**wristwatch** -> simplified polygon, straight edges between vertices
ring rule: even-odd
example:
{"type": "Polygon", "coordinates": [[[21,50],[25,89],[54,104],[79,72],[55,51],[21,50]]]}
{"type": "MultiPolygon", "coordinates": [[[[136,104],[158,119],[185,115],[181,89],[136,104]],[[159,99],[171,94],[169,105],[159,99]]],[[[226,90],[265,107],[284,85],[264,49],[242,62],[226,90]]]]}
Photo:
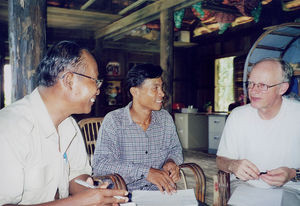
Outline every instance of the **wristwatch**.
{"type": "Polygon", "coordinates": [[[300,170],[299,169],[295,169],[296,171],[296,176],[295,177],[291,179],[291,181],[296,182],[300,181],[300,170]]]}

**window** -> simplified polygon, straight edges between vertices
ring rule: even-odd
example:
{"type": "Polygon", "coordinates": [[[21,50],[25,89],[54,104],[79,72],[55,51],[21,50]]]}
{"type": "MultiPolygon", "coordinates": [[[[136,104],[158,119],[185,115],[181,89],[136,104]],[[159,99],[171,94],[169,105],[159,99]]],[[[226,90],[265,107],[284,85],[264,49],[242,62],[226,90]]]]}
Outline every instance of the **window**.
{"type": "Polygon", "coordinates": [[[5,65],[4,66],[4,106],[6,106],[10,104],[11,102],[12,84],[12,73],[11,66],[7,64],[5,65]]]}
{"type": "Polygon", "coordinates": [[[234,57],[229,57],[225,58],[215,59],[215,98],[214,105],[215,111],[220,112],[226,112],[228,111],[228,107],[233,101],[234,103],[234,90],[233,73],[234,69],[233,64],[234,57]]]}

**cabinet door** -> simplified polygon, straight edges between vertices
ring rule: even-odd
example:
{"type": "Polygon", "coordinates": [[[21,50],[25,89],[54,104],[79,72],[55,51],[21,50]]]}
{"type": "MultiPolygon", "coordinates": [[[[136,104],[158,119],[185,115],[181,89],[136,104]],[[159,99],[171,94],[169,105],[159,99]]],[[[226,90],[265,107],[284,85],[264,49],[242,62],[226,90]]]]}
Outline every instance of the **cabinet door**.
{"type": "Polygon", "coordinates": [[[188,114],[176,113],[175,114],[175,123],[178,135],[183,148],[187,149],[188,147],[188,114]]]}
{"type": "Polygon", "coordinates": [[[209,118],[209,153],[213,153],[215,154],[218,148],[219,142],[221,138],[223,130],[225,124],[226,116],[224,115],[210,115],[209,118]]]}

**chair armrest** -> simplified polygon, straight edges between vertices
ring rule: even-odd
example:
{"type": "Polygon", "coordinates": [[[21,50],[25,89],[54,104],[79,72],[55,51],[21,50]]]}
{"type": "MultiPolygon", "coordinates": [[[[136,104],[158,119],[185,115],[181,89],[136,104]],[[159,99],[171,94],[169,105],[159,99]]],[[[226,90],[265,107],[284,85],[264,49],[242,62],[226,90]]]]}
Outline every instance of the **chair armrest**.
{"type": "MultiPolygon", "coordinates": [[[[196,185],[195,192],[197,200],[204,202],[205,200],[206,181],[205,175],[201,167],[198,165],[194,163],[184,163],[180,165],[179,165],[181,172],[183,168],[187,168],[191,170],[193,173],[195,180],[196,185]]],[[[184,178],[184,181],[186,184],[185,177],[182,177],[184,178]]]]}
{"type": "Polygon", "coordinates": [[[224,171],[220,170],[219,170],[217,175],[215,176],[214,177],[214,206],[220,206],[227,205],[227,203],[230,197],[230,174],[224,171]]]}
{"type": "Polygon", "coordinates": [[[119,174],[115,173],[114,174],[110,174],[101,176],[95,176],[93,177],[94,181],[95,181],[101,184],[101,182],[102,182],[108,179],[112,181],[113,185],[113,189],[118,189],[127,190],[126,184],[124,180],[119,174]]]}

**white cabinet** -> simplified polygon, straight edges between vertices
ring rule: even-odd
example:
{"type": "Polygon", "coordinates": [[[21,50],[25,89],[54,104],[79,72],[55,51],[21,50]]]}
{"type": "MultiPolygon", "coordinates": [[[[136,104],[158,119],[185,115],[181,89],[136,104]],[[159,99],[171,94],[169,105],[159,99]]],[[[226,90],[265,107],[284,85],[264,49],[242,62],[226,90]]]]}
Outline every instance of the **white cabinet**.
{"type": "Polygon", "coordinates": [[[208,126],[209,124],[208,133],[208,140],[209,138],[208,145],[208,152],[212,154],[216,154],[219,144],[219,142],[221,138],[227,115],[228,114],[212,114],[208,115],[208,126]]]}
{"type": "Polygon", "coordinates": [[[208,146],[208,117],[206,114],[192,113],[175,113],[175,123],[177,130],[177,132],[183,148],[186,149],[203,149],[207,150],[208,146]]]}

